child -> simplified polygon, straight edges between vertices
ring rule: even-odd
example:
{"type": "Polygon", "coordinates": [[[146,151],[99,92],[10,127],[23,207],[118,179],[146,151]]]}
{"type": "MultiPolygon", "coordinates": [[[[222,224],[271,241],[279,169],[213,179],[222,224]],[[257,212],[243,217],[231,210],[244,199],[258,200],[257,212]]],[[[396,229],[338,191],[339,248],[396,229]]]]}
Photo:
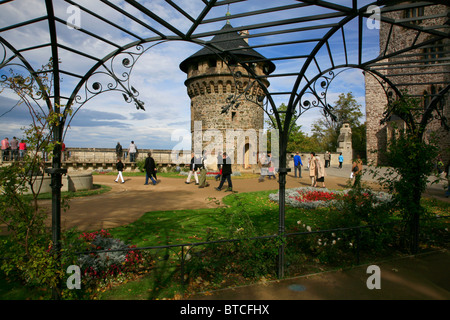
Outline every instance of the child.
{"type": "Polygon", "coordinates": [[[119,179],[120,178],[122,182],[120,183],[124,183],[124,181],[122,173],[124,168],[124,164],[122,163],[120,159],[117,159],[116,169],[118,170],[118,174],[116,179],[115,182],[117,183],[119,179]]]}

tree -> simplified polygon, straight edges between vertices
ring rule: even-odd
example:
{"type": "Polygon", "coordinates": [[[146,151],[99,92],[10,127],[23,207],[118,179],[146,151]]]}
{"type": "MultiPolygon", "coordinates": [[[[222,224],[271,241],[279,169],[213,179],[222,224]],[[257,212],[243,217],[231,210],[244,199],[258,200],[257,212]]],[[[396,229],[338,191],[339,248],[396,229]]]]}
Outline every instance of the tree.
{"type": "Polygon", "coordinates": [[[365,150],[365,125],[360,123],[360,118],[364,115],[361,111],[361,105],[357,103],[352,93],[350,92],[346,94],[341,93],[333,108],[332,112],[336,118],[336,122],[325,115],[324,110],[321,110],[322,117],[314,122],[311,130],[313,133],[312,137],[319,141],[321,151],[333,151],[337,149],[338,143],[339,131],[344,122],[348,122],[352,130],[352,142],[354,146],[357,146],[356,150],[365,150]]]}
{"type": "MultiPolygon", "coordinates": [[[[289,138],[287,146],[287,152],[306,151],[317,151],[318,143],[317,139],[310,137],[301,130],[301,125],[297,125],[295,121],[291,121],[291,124],[289,134],[289,138]]],[[[268,142],[268,149],[271,150],[271,134],[270,129],[278,129],[275,120],[273,116],[268,116],[271,118],[265,122],[268,126],[268,136],[267,134],[268,142]]],[[[283,102],[278,109],[280,113],[280,117],[281,123],[285,124],[284,123],[286,113],[284,113],[287,109],[287,107],[283,102]]]]}
{"type": "Polygon", "coordinates": [[[50,90],[52,86],[51,71],[54,65],[51,61],[35,73],[40,75],[35,79],[30,75],[26,77],[11,69],[10,76],[4,76],[0,82],[0,94],[5,90],[11,90],[17,94],[31,117],[31,123],[29,127],[24,129],[24,139],[27,145],[27,154],[19,162],[14,162],[9,166],[0,167],[0,223],[6,225],[8,231],[8,237],[2,239],[3,257],[0,267],[9,277],[15,276],[27,284],[36,285],[41,285],[48,288],[56,288],[64,275],[61,266],[61,260],[58,253],[50,250],[54,245],[51,240],[51,235],[45,223],[48,213],[40,208],[38,204],[38,196],[44,179],[37,179],[44,176],[45,162],[41,153],[51,154],[57,143],[53,142],[53,133],[52,128],[60,124],[60,116],[50,108],[46,110],[39,105],[38,101],[42,98],[48,103],[48,98],[51,94],[50,90]],[[32,195],[25,195],[29,190],[32,195]]]}

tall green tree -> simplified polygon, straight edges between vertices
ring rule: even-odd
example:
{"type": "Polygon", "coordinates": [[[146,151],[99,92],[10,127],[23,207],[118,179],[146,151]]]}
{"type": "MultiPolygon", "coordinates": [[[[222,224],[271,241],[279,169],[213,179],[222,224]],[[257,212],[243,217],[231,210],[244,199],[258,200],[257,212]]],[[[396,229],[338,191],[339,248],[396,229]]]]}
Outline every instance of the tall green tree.
{"type": "MultiPolygon", "coordinates": [[[[317,139],[311,137],[304,133],[301,129],[301,125],[298,125],[295,121],[291,121],[289,134],[289,138],[287,146],[287,152],[306,151],[317,151],[318,145],[317,139]]],[[[267,120],[266,123],[268,127],[268,150],[272,149],[271,148],[271,129],[278,129],[277,127],[275,118],[273,116],[269,116],[270,119],[267,120]]],[[[278,109],[279,113],[281,111],[280,116],[281,124],[282,122],[284,125],[285,115],[283,112],[287,110],[287,107],[283,102],[278,109]]]]}
{"type": "Polygon", "coordinates": [[[340,94],[337,101],[335,101],[332,113],[336,116],[336,121],[333,122],[331,118],[326,116],[323,110],[321,110],[321,117],[313,123],[311,132],[313,132],[312,137],[316,139],[319,143],[320,151],[335,151],[338,146],[338,142],[339,132],[344,122],[348,122],[352,129],[352,142],[355,149],[365,152],[365,124],[360,123],[360,119],[364,116],[361,110],[361,106],[357,101],[351,92],[347,93],[348,94],[342,93],[340,94]]]}

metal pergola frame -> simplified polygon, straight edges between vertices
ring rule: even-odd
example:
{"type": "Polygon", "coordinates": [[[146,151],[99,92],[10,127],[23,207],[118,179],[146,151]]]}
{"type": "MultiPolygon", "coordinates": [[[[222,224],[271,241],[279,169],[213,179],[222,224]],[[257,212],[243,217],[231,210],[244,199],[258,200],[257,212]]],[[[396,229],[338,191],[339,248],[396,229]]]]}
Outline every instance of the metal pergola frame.
{"type": "MultiPolygon", "coordinates": [[[[251,49],[268,49],[279,54],[265,58],[275,63],[300,61],[296,70],[257,76],[248,65],[262,60],[238,61],[261,86],[266,93],[265,111],[273,115],[279,129],[279,236],[285,234],[285,189],[287,169],[286,150],[290,125],[306,111],[313,107],[323,108],[327,114],[332,115],[332,108],[326,100],[326,90],[336,75],[335,70],[346,68],[356,68],[375,75],[384,86],[385,91],[400,96],[402,88],[433,83],[399,83],[395,74],[390,76],[388,71],[400,67],[403,75],[412,75],[416,72],[412,66],[423,53],[417,52],[428,47],[438,51],[444,56],[427,59],[431,63],[421,66],[422,73],[440,73],[434,68],[449,65],[448,42],[450,38],[448,11],[429,17],[392,18],[392,14],[435,5],[450,6],[447,0],[413,1],[409,2],[393,0],[367,1],[348,0],[344,6],[341,1],[306,0],[300,1],[282,1],[282,5],[275,1],[229,0],[199,0],[195,4],[201,8],[194,13],[180,1],[170,0],[162,1],[170,11],[178,15],[188,27],[170,23],[160,17],[149,4],[142,1],[130,0],[121,1],[101,0],[95,2],[144,30],[142,34],[132,31],[119,21],[112,21],[104,17],[101,10],[80,0],[45,0],[43,11],[47,14],[7,25],[3,23],[0,27],[0,50],[4,51],[0,59],[0,71],[7,67],[21,65],[34,79],[38,86],[42,87],[38,74],[24,55],[35,50],[50,49],[52,61],[59,62],[61,49],[93,62],[87,72],[78,73],[66,70],[64,63],[54,63],[51,72],[55,81],[49,95],[45,94],[42,98],[50,111],[61,113],[60,126],[53,128],[53,139],[61,143],[72,115],[91,98],[101,93],[114,90],[122,92],[126,102],[135,102],[137,109],[144,109],[144,103],[138,99],[139,92],[129,82],[131,71],[139,57],[156,44],[171,41],[185,41],[207,47],[228,57],[239,53],[239,49],[223,53],[220,44],[207,41],[218,33],[216,23],[246,19],[251,23],[233,28],[233,32],[249,30],[248,38],[257,43],[251,49]],[[102,57],[96,57],[59,39],[58,27],[67,23],[63,16],[57,14],[56,5],[77,6],[84,15],[126,35],[133,40],[122,46],[106,38],[101,29],[75,28],[79,34],[114,48],[110,53],[102,57]],[[373,11],[368,9],[374,5],[380,9],[379,22],[390,29],[385,48],[381,48],[379,56],[369,59],[364,58],[364,34],[366,21],[373,17],[373,11]],[[8,38],[7,32],[32,28],[39,23],[48,23],[49,42],[17,48],[16,39],[8,38]],[[390,51],[392,29],[399,27],[415,32],[416,36],[412,43],[397,51],[390,51]],[[287,92],[272,92],[262,84],[262,78],[269,79],[293,77],[292,89],[287,92]],[[61,78],[62,74],[78,79],[69,96],[61,96],[61,78]],[[274,97],[286,96],[285,122],[281,123],[274,97]],[[333,42],[338,35],[343,49],[344,62],[338,63],[338,55],[333,52],[333,42]],[[117,58],[121,60],[122,66],[128,70],[123,78],[115,72],[112,61],[117,58]],[[99,82],[88,84],[92,76],[100,73],[109,78],[106,86],[99,82]],[[317,60],[320,50],[328,51],[328,60],[325,65],[317,60]],[[424,23],[430,19],[444,19],[444,24],[432,27],[424,23]],[[405,64],[386,62],[387,58],[406,57],[405,64]],[[312,50],[277,50],[284,47],[305,48],[312,44],[312,50]],[[217,14],[219,8],[223,12],[230,4],[233,14],[217,14]],[[349,31],[346,27],[356,21],[356,30],[349,31]],[[357,52],[356,57],[350,54],[350,43],[357,52]],[[316,84],[324,90],[325,95],[318,93],[316,84]],[[306,91],[313,95],[313,100],[305,98],[306,91]],[[315,31],[317,36],[309,37],[315,31]],[[443,42],[445,50],[440,50],[443,42]],[[142,18],[136,17],[137,12],[142,18]]],[[[61,238],[60,212],[62,175],[67,172],[61,165],[61,147],[57,144],[54,151],[52,165],[47,171],[52,176],[52,218],[53,241],[57,246],[61,238]]],[[[450,83],[443,83],[441,91],[436,94],[425,109],[430,113],[449,90],[450,83]]],[[[281,245],[279,255],[279,277],[284,276],[284,246],[281,245]]],[[[0,12],[6,7],[21,4],[22,0],[0,1],[0,12]]]]}

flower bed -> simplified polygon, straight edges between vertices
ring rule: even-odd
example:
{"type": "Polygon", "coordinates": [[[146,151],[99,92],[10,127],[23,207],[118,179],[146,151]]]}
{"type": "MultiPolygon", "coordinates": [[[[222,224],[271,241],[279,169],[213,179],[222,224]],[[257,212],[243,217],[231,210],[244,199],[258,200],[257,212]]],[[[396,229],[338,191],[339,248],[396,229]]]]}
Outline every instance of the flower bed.
{"type": "MultiPolygon", "coordinates": [[[[331,191],[325,188],[301,187],[299,188],[287,189],[285,193],[285,201],[286,205],[297,208],[314,209],[321,207],[338,206],[348,195],[350,189],[344,190],[335,190],[331,191]]],[[[371,198],[374,208],[382,203],[393,201],[391,195],[384,192],[376,192],[369,190],[367,190],[362,193],[362,197],[371,198]]],[[[279,193],[269,194],[269,199],[276,202],[279,202],[279,193]]]]}
{"type": "Polygon", "coordinates": [[[91,278],[100,279],[121,274],[128,271],[136,270],[143,262],[143,255],[138,251],[128,250],[137,247],[127,245],[121,240],[112,238],[111,234],[106,229],[91,233],[84,233],[79,237],[86,242],[86,247],[87,251],[94,251],[88,254],[82,255],[79,260],[84,275],[91,278]],[[105,252],[95,253],[96,250],[107,250],[112,252],[105,252]],[[124,250],[122,251],[114,251],[116,250],[124,250]]]}

